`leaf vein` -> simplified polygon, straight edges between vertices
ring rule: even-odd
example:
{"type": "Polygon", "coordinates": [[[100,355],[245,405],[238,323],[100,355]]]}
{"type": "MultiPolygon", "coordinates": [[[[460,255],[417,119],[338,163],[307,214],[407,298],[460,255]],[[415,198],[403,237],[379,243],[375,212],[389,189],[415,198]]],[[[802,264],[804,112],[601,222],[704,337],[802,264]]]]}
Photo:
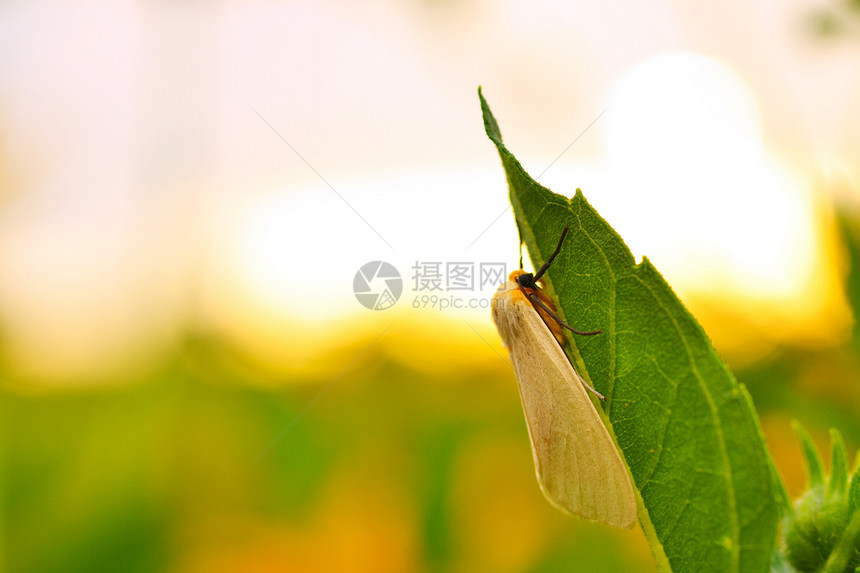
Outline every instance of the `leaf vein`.
{"type": "Polygon", "coordinates": [[[739,566],[739,557],[740,533],[737,515],[737,505],[736,494],[733,481],[731,479],[732,470],[727,451],[725,438],[715,402],[713,397],[709,391],[696,364],[689,342],[683,332],[676,318],[657,295],[651,286],[634,273],[633,278],[649,291],[659,306],[672,322],[682,342],[689,361],[690,367],[699,387],[705,398],[714,423],[715,431],[718,437],[719,453],[726,471],[723,475],[728,491],[729,504],[731,509],[728,516],[733,539],[731,555],[733,566],[732,570],[737,571],[739,566]]]}

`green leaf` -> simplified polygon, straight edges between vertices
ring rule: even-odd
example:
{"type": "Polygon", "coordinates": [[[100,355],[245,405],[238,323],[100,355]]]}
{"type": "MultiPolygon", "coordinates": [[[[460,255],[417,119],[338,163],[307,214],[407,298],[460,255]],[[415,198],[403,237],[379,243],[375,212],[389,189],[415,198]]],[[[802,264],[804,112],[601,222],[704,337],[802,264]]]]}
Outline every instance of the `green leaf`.
{"type": "Polygon", "coordinates": [[[498,149],[507,178],[515,219],[534,263],[544,261],[553,250],[564,227],[571,228],[562,250],[546,277],[546,285],[567,323],[580,330],[603,329],[603,335],[572,338],[570,357],[580,373],[608,398],[603,407],[640,495],[639,518],[661,570],[677,572],[767,572],[771,560],[778,523],[780,490],[749,396],[720,359],[700,326],[685,308],[647,258],[638,264],[620,237],[587,202],[579,189],[572,199],[553,193],[533,180],[502,142],[501,131],[479,90],[486,132],[498,149]]]}
{"type": "Polygon", "coordinates": [[[833,497],[843,497],[846,491],[848,475],[847,460],[847,456],[843,440],[840,431],[831,428],[830,432],[832,445],[831,460],[831,467],[830,476],[827,485],[826,495],[833,497]]]}
{"type": "Polygon", "coordinates": [[[855,467],[855,469],[850,482],[849,489],[849,510],[852,514],[857,510],[860,505],[860,468],[855,467]]]}
{"type": "Polygon", "coordinates": [[[801,442],[805,470],[807,482],[807,489],[811,489],[824,483],[824,476],[823,463],[812,439],[803,426],[798,421],[792,420],[792,426],[801,442]]]}

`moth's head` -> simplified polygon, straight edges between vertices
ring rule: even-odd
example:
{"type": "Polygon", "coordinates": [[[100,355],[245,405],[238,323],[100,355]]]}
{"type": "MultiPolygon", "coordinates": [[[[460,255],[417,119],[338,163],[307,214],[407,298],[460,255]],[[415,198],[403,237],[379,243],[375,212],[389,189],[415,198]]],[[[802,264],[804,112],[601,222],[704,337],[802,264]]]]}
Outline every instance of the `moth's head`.
{"type": "Polygon", "coordinates": [[[534,273],[528,273],[521,269],[511,272],[511,274],[507,279],[514,282],[519,286],[526,288],[540,288],[540,286],[535,279],[534,273]]]}
{"type": "Polygon", "coordinates": [[[532,273],[525,272],[524,270],[520,269],[521,270],[516,270],[510,273],[509,280],[515,283],[520,287],[534,289],[538,286],[532,273]]]}

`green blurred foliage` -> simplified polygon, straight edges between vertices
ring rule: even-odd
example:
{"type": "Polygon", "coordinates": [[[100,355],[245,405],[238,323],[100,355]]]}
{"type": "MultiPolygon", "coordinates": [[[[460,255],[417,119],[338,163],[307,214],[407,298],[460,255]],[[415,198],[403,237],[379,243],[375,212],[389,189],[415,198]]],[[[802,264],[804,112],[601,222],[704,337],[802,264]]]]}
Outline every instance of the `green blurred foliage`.
{"type": "Polygon", "coordinates": [[[810,13],[807,18],[807,24],[813,36],[824,39],[829,39],[839,37],[847,37],[857,40],[860,36],[860,0],[838,0],[834,2],[830,1],[829,6],[818,8],[810,13]]]}
{"type": "Polygon", "coordinates": [[[26,395],[6,390],[2,398],[3,441],[2,508],[6,570],[18,572],[272,571],[438,571],[486,569],[504,571],[653,571],[644,543],[630,549],[631,532],[581,522],[557,512],[542,498],[535,480],[529,444],[512,372],[501,359],[497,368],[456,371],[444,378],[411,369],[386,357],[384,338],[295,423],[289,426],[332,380],[316,379],[286,380],[282,390],[264,390],[214,357],[231,353],[229,347],[191,336],[188,343],[160,373],[144,384],[126,385],[26,395]]]}
{"type": "MultiPolygon", "coordinates": [[[[860,443],[860,338],[860,325],[856,320],[850,338],[838,345],[815,348],[785,346],[776,349],[765,359],[736,371],[739,380],[747,385],[753,396],[760,417],[777,414],[798,418],[808,428],[814,428],[814,434],[823,438],[829,428],[837,428],[846,439],[850,452],[860,443]]],[[[845,296],[855,316],[860,312],[860,225],[855,214],[843,210],[837,217],[836,222],[847,271],[845,275],[845,296]]]]}

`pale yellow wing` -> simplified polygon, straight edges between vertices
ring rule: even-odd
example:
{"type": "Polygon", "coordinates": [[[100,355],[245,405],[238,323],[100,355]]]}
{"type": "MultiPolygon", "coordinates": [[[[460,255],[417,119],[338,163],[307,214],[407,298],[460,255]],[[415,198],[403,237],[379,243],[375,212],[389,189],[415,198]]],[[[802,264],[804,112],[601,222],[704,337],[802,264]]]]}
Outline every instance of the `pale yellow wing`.
{"type": "Polygon", "coordinates": [[[514,365],[531,440],[538,481],[546,497],[559,508],[582,517],[620,527],[633,527],[636,517],[636,504],[630,480],[614,444],[573,368],[558,343],[531,304],[509,282],[493,297],[492,314],[514,365]]]}

